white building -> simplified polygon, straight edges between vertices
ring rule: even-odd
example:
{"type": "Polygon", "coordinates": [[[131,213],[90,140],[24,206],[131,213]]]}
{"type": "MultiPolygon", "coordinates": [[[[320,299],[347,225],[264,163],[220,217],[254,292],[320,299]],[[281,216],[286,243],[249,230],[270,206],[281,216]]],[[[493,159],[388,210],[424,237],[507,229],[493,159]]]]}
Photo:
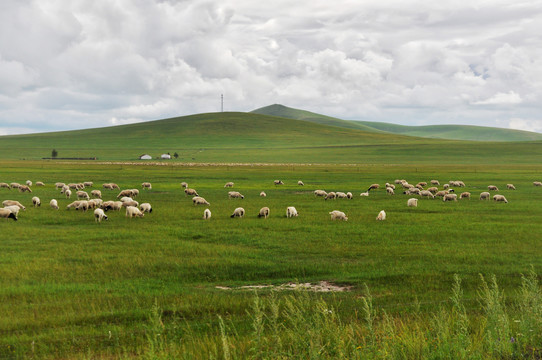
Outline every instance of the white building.
{"type": "Polygon", "coordinates": [[[139,158],[141,160],[149,160],[153,158],[151,156],[147,154],[142,154],[144,155],[140,155],[139,158]]]}
{"type": "Polygon", "coordinates": [[[161,159],[171,159],[171,155],[169,154],[162,154],[161,157],[161,159]]]}

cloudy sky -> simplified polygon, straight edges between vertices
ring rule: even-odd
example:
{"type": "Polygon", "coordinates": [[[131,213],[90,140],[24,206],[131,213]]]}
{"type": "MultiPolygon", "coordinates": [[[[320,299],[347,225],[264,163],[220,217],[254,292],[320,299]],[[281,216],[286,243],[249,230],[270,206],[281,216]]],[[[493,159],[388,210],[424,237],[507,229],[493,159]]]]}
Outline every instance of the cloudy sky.
{"type": "Polygon", "coordinates": [[[538,0],[473,0],[467,1],[281,0],[266,1],[240,0],[203,1],[192,0],[0,0],[0,134],[10,134],[98,127],[200,113],[220,111],[220,95],[224,94],[224,111],[247,111],[276,103],[351,120],[381,121],[412,125],[435,124],[472,124],[529,130],[542,132],[542,2],[538,0]]]}

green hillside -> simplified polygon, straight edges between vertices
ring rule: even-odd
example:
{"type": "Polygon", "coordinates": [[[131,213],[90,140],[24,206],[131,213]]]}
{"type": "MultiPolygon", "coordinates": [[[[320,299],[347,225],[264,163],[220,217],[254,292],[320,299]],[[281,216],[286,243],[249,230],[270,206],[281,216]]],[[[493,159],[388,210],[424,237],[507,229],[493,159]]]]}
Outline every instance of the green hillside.
{"type": "Polygon", "coordinates": [[[269,106],[257,109],[253,111],[255,113],[264,114],[314,122],[329,125],[375,132],[385,132],[410,136],[456,140],[485,141],[504,141],[508,142],[517,141],[537,141],[542,140],[542,134],[533,132],[509,129],[490,127],[462,125],[440,125],[418,126],[407,126],[389,123],[363,121],[343,120],[302,110],[287,107],[282,105],[275,104],[269,106]]]}

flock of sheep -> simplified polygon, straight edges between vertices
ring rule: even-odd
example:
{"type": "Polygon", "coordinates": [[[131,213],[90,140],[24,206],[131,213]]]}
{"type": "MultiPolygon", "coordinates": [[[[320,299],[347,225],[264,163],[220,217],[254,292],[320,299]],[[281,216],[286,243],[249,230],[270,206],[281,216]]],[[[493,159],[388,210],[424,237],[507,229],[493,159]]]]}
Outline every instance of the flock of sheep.
{"type": "MultiPolygon", "coordinates": [[[[105,183],[101,186],[106,190],[119,190],[116,200],[102,201],[102,191],[94,189],[90,191],[90,195],[85,189],[93,186],[93,182],[75,183],[68,184],[57,182],[54,187],[60,190],[60,194],[69,199],[75,193],[77,200],[67,205],[67,209],[81,210],[85,212],[90,209],[94,209],[94,216],[96,223],[108,219],[106,212],[110,210],[119,211],[125,207],[126,217],[144,217],[144,213],[152,213],[152,206],[148,203],[139,204],[135,199],[139,194],[139,189],[121,189],[116,183],[105,183]]],[[[444,184],[441,190],[437,187],[441,185],[438,180],[431,180],[429,184],[425,182],[420,182],[415,185],[410,184],[405,180],[396,179],[393,184],[385,183],[385,190],[388,195],[395,195],[399,186],[404,194],[418,197],[410,197],[407,201],[407,207],[417,207],[419,198],[440,198],[444,201],[457,201],[458,197],[454,188],[464,188],[466,183],[457,180],[444,184]]],[[[1,204],[5,207],[0,208],[0,218],[17,220],[19,211],[26,208],[19,201],[11,200],[6,200],[1,204]]],[[[314,191],[315,197],[323,197],[325,201],[343,198],[352,199],[354,195],[350,192],[328,192],[319,189],[314,191]]],[[[182,182],[181,186],[187,196],[192,196],[192,204],[197,205],[210,205],[206,199],[200,196],[196,190],[188,187],[187,182],[182,182]]],[[[32,181],[28,180],[25,184],[0,182],[0,188],[17,189],[21,192],[32,193],[32,181]]],[[[329,213],[332,220],[340,220],[347,221],[348,217],[343,211],[334,210],[329,213]]],[[[500,191],[496,185],[488,185],[488,191],[481,192],[479,196],[479,200],[489,200],[491,196],[489,191],[500,191]]],[[[286,210],[286,218],[297,217],[298,213],[295,207],[289,206],[286,210]]],[[[245,209],[238,206],[231,215],[232,218],[245,216],[245,209]]],[[[237,191],[229,191],[227,196],[231,199],[244,199],[244,195],[237,191]]],[[[258,217],[268,218],[271,210],[267,207],[262,207],[258,213],[258,217]]],[[[366,191],[361,193],[360,196],[369,196],[370,192],[380,188],[380,184],[372,184],[366,191]]],[[[508,202],[505,196],[500,194],[495,194],[492,199],[497,202],[508,202]]],[[[35,195],[32,199],[32,205],[36,207],[41,206],[41,199],[35,195]]],[[[471,199],[471,193],[466,191],[459,194],[459,199],[471,199]]],[[[209,220],[212,212],[207,207],[203,214],[203,219],[209,220]]],[[[386,219],[386,213],[383,209],[375,219],[381,221],[386,219]]],[[[52,208],[59,209],[57,199],[51,199],[49,204],[52,208]]],[[[143,182],[141,186],[143,190],[150,190],[153,186],[148,182],[143,182]]],[[[234,188],[234,182],[227,182],[223,188],[234,188]]],[[[507,184],[506,188],[511,191],[516,189],[514,184],[507,184]]],[[[280,180],[275,180],[273,184],[277,186],[285,184],[280,180]]],[[[37,181],[34,186],[44,186],[43,182],[37,181]]],[[[542,186],[542,182],[535,181],[533,186],[542,186]]],[[[298,186],[304,186],[303,181],[298,181],[298,186]]],[[[259,196],[266,197],[266,193],[262,191],[259,196]]]]}

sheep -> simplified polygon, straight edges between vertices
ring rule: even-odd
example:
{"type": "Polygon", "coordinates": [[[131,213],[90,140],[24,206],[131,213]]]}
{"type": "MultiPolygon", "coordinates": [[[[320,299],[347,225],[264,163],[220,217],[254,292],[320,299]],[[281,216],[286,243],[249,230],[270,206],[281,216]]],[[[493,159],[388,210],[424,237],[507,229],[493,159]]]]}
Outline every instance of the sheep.
{"type": "Polygon", "coordinates": [[[494,195],[493,198],[493,200],[497,202],[501,202],[508,203],[508,202],[504,195],[494,195]]]}
{"type": "Polygon", "coordinates": [[[95,209],[94,212],[95,222],[97,222],[101,223],[102,220],[108,220],[108,218],[107,216],[102,209],[98,208],[99,209],[95,209]]]}
{"type": "Polygon", "coordinates": [[[96,208],[100,208],[103,203],[103,200],[101,199],[92,199],[88,201],[89,205],[89,207],[96,208]]]}
{"type": "Polygon", "coordinates": [[[444,184],[443,187],[444,190],[446,190],[450,188],[450,185],[448,184],[444,184]]]}
{"type": "Polygon", "coordinates": [[[331,192],[327,193],[327,194],[324,199],[326,200],[331,199],[336,199],[336,193],[334,192],[331,192]]]}
{"type": "Polygon", "coordinates": [[[139,203],[137,201],[133,200],[131,201],[122,202],[122,207],[130,207],[128,206],[138,207],[139,205],[139,203]]]}
{"type": "Polygon", "coordinates": [[[396,184],[400,184],[406,180],[397,179],[393,182],[396,184]]]}
{"type": "Polygon", "coordinates": [[[41,202],[39,197],[32,197],[32,202],[34,207],[38,207],[41,206],[41,202]]]}
{"type": "Polygon", "coordinates": [[[54,199],[50,200],[50,204],[49,202],[51,208],[58,210],[59,208],[58,203],[56,199],[54,199]]]}
{"type": "Polygon", "coordinates": [[[396,189],[395,185],[388,183],[386,183],[385,186],[387,189],[388,187],[393,189],[394,190],[396,189]]]}
{"type": "Polygon", "coordinates": [[[0,188],[6,188],[11,190],[11,188],[9,184],[2,182],[0,184],[0,188]]]}
{"type": "Polygon", "coordinates": [[[71,190],[70,191],[69,189],[65,191],[65,194],[66,198],[70,198],[72,193],[71,190]]]}
{"type": "Polygon", "coordinates": [[[283,181],[281,180],[274,180],[274,185],[284,185],[283,181]]]}
{"type": "Polygon", "coordinates": [[[130,197],[125,196],[125,197],[120,198],[119,201],[123,202],[127,202],[132,201],[134,200],[130,197]]]}
{"type": "Polygon", "coordinates": [[[416,183],[415,188],[421,191],[422,190],[424,190],[423,186],[418,184],[417,185],[416,183]]]}
{"type": "Polygon", "coordinates": [[[436,194],[435,192],[435,197],[443,197],[449,193],[448,191],[442,190],[440,192],[439,190],[436,194]]]}
{"type": "Polygon", "coordinates": [[[359,194],[361,195],[359,196],[368,197],[369,196],[369,192],[367,191],[359,194]]]}
{"type": "Polygon", "coordinates": [[[232,218],[236,217],[240,217],[240,218],[244,217],[245,213],[245,212],[244,208],[240,207],[239,207],[235,209],[233,213],[230,217],[232,218]]]}
{"type": "Polygon", "coordinates": [[[348,192],[346,193],[347,199],[353,199],[353,194],[351,192],[348,192]]]}
{"type": "Polygon", "coordinates": [[[20,185],[19,187],[19,191],[22,192],[26,192],[24,191],[31,193],[32,193],[32,191],[30,187],[26,185],[20,185]]]}
{"type": "Polygon", "coordinates": [[[105,183],[101,186],[105,189],[108,190],[113,190],[113,184],[109,183],[105,183]]]}
{"type": "Polygon", "coordinates": [[[462,193],[461,193],[459,198],[461,199],[468,198],[470,201],[471,196],[471,193],[469,192],[464,192],[462,193]]]}
{"type": "Polygon", "coordinates": [[[186,189],[187,187],[188,189],[188,184],[185,182],[181,182],[181,187],[186,189]]]}
{"type": "Polygon", "coordinates": [[[123,197],[128,197],[132,198],[134,197],[134,193],[132,189],[124,189],[126,190],[122,190],[117,196],[117,199],[123,197]]]}
{"type": "Polygon", "coordinates": [[[237,198],[244,199],[244,195],[243,195],[239,192],[235,191],[232,191],[228,192],[228,198],[230,199],[237,198]]]}
{"type": "Polygon", "coordinates": [[[130,218],[137,217],[144,217],[144,215],[137,207],[133,206],[128,206],[127,208],[126,206],[126,211],[125,216],[130,218]]]}
{"type": "Polygon", "coordinates": [[[66,191],[70,190],[69,186],[65,185],[63,186],[62,187],[60,193],[63,194],[65,194],[66,191]]]}
{"type": "Polygon", "coordinates": [[[407,205],[409,207],[417,207],[418,199],[416,198],[410,198],[409,200],[408,198],[407,205]]]}
{"type": "Polygon", "coordinates": [[[490,193],[488,192],[482,192],[480,195],[479,199],[482,200],[489,200],[490,198],[490,193]]]}
{"type": "Polygon", "coordinates": [[[438,188],[436,187],[431,187],[426,190],[434,194],[438,192],[438,188]]]}
{"type": "Polygon", "coordinates": [[[381,210],[376,218],[376,220],[377,220],[381,221],[386,220],[386,212],[383,210],[381,210]]]}
{"type": "Polygon", "coordinates": [[[457,201],[457,194],[453,193],[453,195],[451,192],[450,194],[446,194],[443,198],[443,200],[444,202],[449,201],[457,201]]]}
{"type": "Polygon", "coordinates": [[[211,211],[209,209],[205,209],[203,215],[203,219],[208,220],[211,218],[211,211]]]}
{"type": "Polygon", "coordinates": [[[144,182],[141,184],[143,189],[148,189],[148,190],[152,189],[152,184],[149,182],[144,182]]]}
{"type": "Polygon", "coordinates": [[[144,213],[146,212],[148,213],[152,213],[152,205],[151,207],[150,203],[143,203],[139,206],[140,210],[144,213]]]}
{"type": "Polygon", "coordinates": [[[132,192],[132,196],[133,198],[139,196],[139,194],[140,194],[138,189],[130,189],[132,192]]]}
{"type": "Polygon", "coordinates": [[[186,196],[190,195],[191,196],[199,196],[196,190],[194,189],[188,188],[184,190],[186,196]]]}
{"type": "Polygon", "coordinates": [[[315,189],[314,194],[317,198],[319,196],[323,197],[327,196],[327,192],[323,190],[316,190],[315,189]]]}
{"type": "Polygon", "coordinates": [[[418,182],[418,185],[417,183],[416,187],[420,186],[423,187],[427,186],[427,182],[418,182]]]}
{"type": "Polygon", "coordinates": [[[266,197],[266,193],[263,191],[260,192],[260,197],[266,197]]]}
{"type": "Polygon", "coordinates": [[[538,181],[534,181],[536,182],[533,182],[533,185],[536,187],[538,187],[542,186],[542,182],[538,181]]]}
{"type": "Polygon", "coordinates": [[[44,182],[40,181],[37,181],[35,184],[35,186],[45,186],[44,182]]]}
{"type": "Polygon", "coordinates": [[[439,186],[440,184],[438,180],[432,180],[429,182],[433,185],[435,185],[439,186]]]}
{"type": "Polygon", "coordinates": [[[81,190],[81,185],[77,183],[70,183],[67,185],[70,189],[77,190],[81,190]]]}
{"type": "Polygon", "coordinates": [[[427,190],[424,190],[420,192],[420,196],[423,197],[427,197],[433,199],[434,199],[435,195],[434,197],[433,193],[427,190]]]}
{"type": "Polygon", "coordinates": [[[258,217],[260,218],[261,217],[267,218],[268,217],[270,213],[270,209],[267,207],[262,207],[259,211],[258,217]]]}
{"type": "Polygon", "coordinates": [[[508,190],[516,190],[515,186],[512,184],[507,184],[506,186],[508,190]]]}
{"type": "Polygon", "coordinates": [[[295,207],[287,207],[286,212],[286,214],[287,218],[296,217],[298,216],[298,213],[295,207]]]}
{"type": "Polygon", "coordinates": [[[387,194],[390,195],[394,195],[395,193],[394,194],[394,189],[390,187],[387,187],[386,190],[387,194]]]}
{"type": "Polygon", "coordinates": [[[66,184],[62,182],[56,182],[55,184],[55,188],[60,189],[64,187],[65,185],[66,187],[66,184]]]}
{"type": "Polygon", "coordinates": [[[31,187],[33,185],[32,181],[28,180],[24,183],[28,186],[31,187]]]}
{"type": "Polygon", "coordinates": [[[123,203],[119,201],[105,201],[101,206],[101,207],[104,211],[113,210],[120,211],[121,208],[123,203]]]}
{"type": "Polygon", "coordinates": [[[93,187],[93,182],[89,181],[85,181],[84,183],[83,181],[83,185],[86,187],[93,187]]]}
{"type": "Polygon", "coordinates": [[[224,186],[224,188],[230,188],[234,187],[234,182],[227,182],[224,186]]]}
{"type": "Polygon", "coordinates": [[[97,198],[101,199],[102,198],[102,194],[100,190],[92,190],[91,192],[91,196],[95,197],[93,198],[97,198]]]}
{"type": "Polygon", "coordinates": [[[346,193],[342,192],[336,192],[336,197],[339,198],[347,198],[347,197],[346,193]]]}
{"type": "Polygon", "coordinates": [[[408,190],[403,192],[403,194],[413,194],[420,195],[420,189],[414,187],[408,190]]]}
{"type": "Polygon", "coordinates": [[[16,221],[18,220],[16,216],[11,210],[4,208],[0,208],[0,218],[10,219],[8,218],[10,218],[16,221]]]}
{"type": "Polygon", "coordinates": [[[299,186],[304,186],[304,185],[303,181],[299,180],[298,183],[299,186]]]}
{"type": "Polygon", "coordinates": [[[489,185],[488,188],[489,191],[499,191],[498,187],[494,185],[489,185]]]}
{"type": "Polygon", "coordinates": [[[11,206],[18,206],[20,209],[25,210],[26,210],[25,206],[22,205],[19,201],[13,200],[6,200],[2,202],[2,204],[4,207],[11,206]]]}
{"type": "Polygon", "coordinates": [[[376,189],[377,189],[381,186],[378,184],[371,184],[367,191],[373,190],[376,189]]]}
{"type": "Polygon", "coordinates": [[[192,201],[194,205],[211,205],[202,197],[196,196],[192,198],[192,201]]]}
{"type": "Polygon", "coordinates": [[[21,209],[19,206],[15,205],[10,205],[12,206],[6,206],[3,208],[8,209],[18,218],[18,214],[21,209]]]}
{"type": "Polygon", "coordinates": [[[11,182],[13,183],[10,183],[11,188],[13,189],[17,189],[22,185],[20,184],[15,182],[11,182]]]}
{"type": "Polygon", "coordinates": [[[89,200],[90,198],[87,192],[83,191],[78,191],[76,192],[77,198],[78,199],[84,199],[89,200]]]}
{"type": "Polygon", "coordinates": [[[337,210],[334,210],[328,213],[331,215],[331,220],[342,220],[347,221],[348,219],[348,218],[345,213],[337,210]]]}
{"type": "Polygon", "coordinates": [[[87,201],[88,205],[89,210],[90,209],[94,209],[98,207],[96,203],[93,198],[93,200],[89,200],[87,201]]]}
{"type": "Polygon", "coordinates": [[[88,201],[84,200],[77,200],[79,201],[75,201],[67,205],[66,210],[70,210],[68,209],[73,208],[76,210],[82,210],[86,212],[88,209],[88,201]]]}

